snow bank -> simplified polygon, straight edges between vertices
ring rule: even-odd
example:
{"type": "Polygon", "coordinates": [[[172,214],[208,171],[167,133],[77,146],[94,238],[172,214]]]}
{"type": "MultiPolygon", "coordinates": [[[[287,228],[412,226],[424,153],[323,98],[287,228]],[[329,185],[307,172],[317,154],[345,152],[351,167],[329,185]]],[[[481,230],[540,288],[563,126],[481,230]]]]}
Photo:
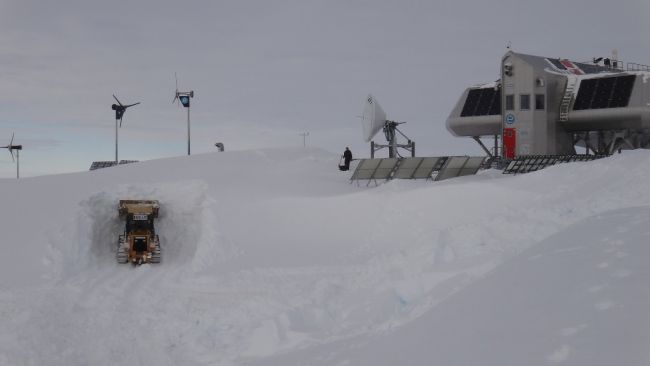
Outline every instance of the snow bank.
{"type": "MultiPolygon", "coordinates": [[[[202,364],[232,365],[248,363],[297,364],[335,349],[342,362],[348,356],[342,344],[355,339],[365,344],[420,322],[518,254],[589,217],[617,209],[650,204],[650,199],[644,194],[650,173],[636,167],[649,163],[650,154],[638,150],[595,162],[557,166],[523,176],[504,176],[494,171],[443,182],[395,181],[372,188],[348,184],[349,174],[337,171],[338,156],[316,149],[272,149],[256,151],[219,153],[154,161],[85,173],[0,182],[8,194],[0,196],[3,206],[17,208],[0,221],[4,248],[13,255],[0,257],[0,360],[8,364],[202,364]],[[149,198],[161,201],[161,215],[156,226],[162,242],[163,263],[137,267],[115,263],[115,243],[123,225],[117,218],[116,201],[126,198],[149,198]]],[[[560,346],[544,355],[545,362],[569,361],[577,349],[572,345],[568,352],[560,346]]],[[[457,314],[445,326],[461,321],[465,314],[457,314]]],[[[532,340],[521,333],[519,342],[525,346],[532,340]]],[[[426,339],[420,332],[409,336],[426,339]]]]}

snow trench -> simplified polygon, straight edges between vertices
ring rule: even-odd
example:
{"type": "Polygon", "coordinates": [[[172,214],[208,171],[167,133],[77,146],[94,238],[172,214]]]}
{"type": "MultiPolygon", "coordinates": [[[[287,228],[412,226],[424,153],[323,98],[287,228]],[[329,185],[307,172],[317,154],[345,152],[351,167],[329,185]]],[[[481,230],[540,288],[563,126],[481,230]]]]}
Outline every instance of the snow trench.
{"type": "Polygon", "coordinates": [[[156,231],[160,238],[163,255],[162,260],[165,266],[198,272],[236,255],[236,250],[220,246],[220,237],[215,212],[217,202],[207,194],[207,183],[200,181],[187,181],[159,184],[126,184],[92,194],[79,202],[77,211],[71,220],[67,221],[58,233],[53,233],[50,243],[50,250],[48,261],[57,265],[58,274],[51,277],[64,279],[91,270],[119,267],[115,260],[118,236],[124,231],[124,221],[119,218],[117,208],[120,199],[156,199],[161,203],[160,215],[155,221],[156,231]]]}

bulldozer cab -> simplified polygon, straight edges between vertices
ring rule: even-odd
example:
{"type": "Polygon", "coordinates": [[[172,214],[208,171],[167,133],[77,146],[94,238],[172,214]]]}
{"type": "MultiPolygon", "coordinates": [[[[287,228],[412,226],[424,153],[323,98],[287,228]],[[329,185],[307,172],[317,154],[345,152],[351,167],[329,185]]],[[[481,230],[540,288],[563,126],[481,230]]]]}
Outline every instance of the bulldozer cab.
{"type": "Polygon", "coordinates": [[[126,232],[154,232],[154,221],[152,215],[148,214],[138,213],[128,213],[126,220],[126,232]]]}

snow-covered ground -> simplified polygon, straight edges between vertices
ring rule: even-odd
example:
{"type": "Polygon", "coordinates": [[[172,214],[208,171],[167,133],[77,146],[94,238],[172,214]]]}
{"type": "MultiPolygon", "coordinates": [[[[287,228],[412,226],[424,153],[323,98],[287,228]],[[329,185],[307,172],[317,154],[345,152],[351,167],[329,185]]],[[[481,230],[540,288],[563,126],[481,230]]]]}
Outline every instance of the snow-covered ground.
{"type": "Polygon", "coordinates": [[[567,164],[520,176],[505,176],[496,171],[442,182],[394,181],[378,186],[349,184],[349,173],[337,171],[338,156],[321,150],[297,148],[217,153],[153,161],[90,172],[16,180],[0,180],[0,248],[0,365],[396,365],[646,365],[650,363],[650,291],[646,283],[650,276],[650,239],[649,151],[636,151],[593,162],[567,164]],[[115,260],[116,240],[122,229],[116,210],[117,200],[127,198],[160,199],[162,212],[157,224],[163,251],[163,263],[156,265],[118,265],[115,260]]]}

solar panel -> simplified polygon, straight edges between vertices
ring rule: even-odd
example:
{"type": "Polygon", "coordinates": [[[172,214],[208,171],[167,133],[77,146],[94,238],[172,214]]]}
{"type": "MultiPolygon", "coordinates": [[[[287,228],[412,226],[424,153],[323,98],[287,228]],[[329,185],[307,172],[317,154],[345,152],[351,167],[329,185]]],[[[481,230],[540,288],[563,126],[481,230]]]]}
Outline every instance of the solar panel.
{"type": "Polygon", "coordinates": [[[608,77],[610,78],[603,78],[597,79],[598,81],[596,89],[592,101],[590,108],[593,109],[608,108],[610,97],[613,91],[615,83],[615,78],[608,77]]]}
{"type": "Polygon", "coordinates": [[[481,97],[476,107],[475,115],[487,115],[489,111],[494,98],[495,93],[493,88],[488,89],[482,89],[481,97]]]}
{"type": "Polygon", "coordinates": [[[361,159],[357,167],[350,180],[362,180],[371,179],[375,171],[379,165],[382,159],[361,159]]]}
{"type": "Polygon", "coordinates": [[[622,76],[617,78],[616,84],[610,101],[610,108],[625,107],[628,105],[632,90],[636,79],[636,75],[628,75],[626,76],[622,76]]]}
{"type": "Polygon", "coordinates": [[[393,171],[398,163],[399,159],[395,158],[387,158],[385,159],[381,159],[379,165],[375,171],[374,175],[371,177],[374,179],[391,179],[393,171]]]}
{"type": "Polygon", "coordinates": [[[589,109],[591,104],[591,100],[593,99],[593,95],[595,91],[597,83],[597,79],[587,79],[580,82],[578,94],[574,103],[573,110],[580,110],[589,109]]]}
{"type": "Polygon", "coordinates": [[[397,170],[394,175],[394,178],[399,179],[412,179],[417,169],[421,164],[424,158],[420,157],[416,157],[412,158],[402,158],[397,170]]]}
{"type": "Polygon", "coordinates": [[[575,110],[610,108],[626,107],[629,103],[629,99],[636,79],[636,75],[626,75],[622,76],[598,78],[582,80],[578,92],[573,108],[575,110]]]}
{"type": "Polygon", "coordinates": [[[466,162],[462,168],[457,176],[475,175],[478,171],[482,165],[485,160],[485,157],[470,157],[466,162]]]}
{"type": "Polygon", "coordinates": [[[593,74],[600,73],[606,71],[611,71],[611,69],[598,65],[575,62],[573,63],[580,68],[585,74],[593,74]]]}
{"type": "Polygon", "coordinates": [[[432,172],[440,170],[447,159],[447,157],[428,157],[423,159],[422,163],[420,165],[416,170],[412,178],[419,179],[426,179],[431,178],[432,172]]]}
{"type": "Polygon", "coordinates": [[[450,157],[442,168],[436,176],[435,181],[439,181],[455,177],[460,173],[463,167],[469,159],[469,157],[463,156],[459,156],[455,157],[450,157]]]}
{"type": "Polygon", "coordinates": [[[484,88],[470,89],[461,113],[461,117],[492,115],[496,115],[500,114],[501,104],[501,91],[490,86],[489,88],[484,88]]]}
{"type": "Polygon", "coordinates": [[[503,172],[503,174],[515,174],[526,173],[536,171],[552,165],[563,163],[579,161],[589,161],[605,157],[607,155],[536,155],[520,156],[510,162],[503,172]]]}
{"type": "Polygon", "coordinates": [[[93,161],[91,165],[89,170],[95,170],[104,168],[111,167],[116,165],[115,161],[93,161]]]}
{"type": "Polygon", "coordinates": [[[501,92],[502,91],[498,90],[494,92],[494,99],[490,108],[488,115],[497,115],[501,114],[501,92]]]}
{"type": "Polygon", "coordinates": [[[547,58],[548,61],[552,63],[555,67],[561,70],[566,70],[566,67],[561,63],[559,59],[555,59],[547,58]]]}
{"type": "MultiPolygon", "coordinates": [[[[595,74],[603,72],[612,71],[612,69],[610,68],[598,65],[584,63],[576,62],[571,62],[575,65],[586,74],[595,74]]],[[[560,70],[567,70],[566,66],[562,64],[562,63],[559,59],[555,59],[547,58],[547,60],[560,70]]]]}
{"type": "Polygon", "coordinates": [[[137,160],[120,160],[119,165],[134,163],[140,162],[137,160]]]}

